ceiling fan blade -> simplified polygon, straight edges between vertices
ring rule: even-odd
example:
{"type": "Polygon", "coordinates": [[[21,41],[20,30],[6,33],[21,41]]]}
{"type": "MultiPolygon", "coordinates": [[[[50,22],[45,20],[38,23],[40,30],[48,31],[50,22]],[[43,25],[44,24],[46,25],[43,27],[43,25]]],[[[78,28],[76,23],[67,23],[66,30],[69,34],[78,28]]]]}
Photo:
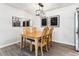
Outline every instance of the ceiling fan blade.
{"type": "Polygon", "coordinates": [[[41,3],[39,3],[37,4],[41,7],[43,7],[45,6],[41,3]]]}

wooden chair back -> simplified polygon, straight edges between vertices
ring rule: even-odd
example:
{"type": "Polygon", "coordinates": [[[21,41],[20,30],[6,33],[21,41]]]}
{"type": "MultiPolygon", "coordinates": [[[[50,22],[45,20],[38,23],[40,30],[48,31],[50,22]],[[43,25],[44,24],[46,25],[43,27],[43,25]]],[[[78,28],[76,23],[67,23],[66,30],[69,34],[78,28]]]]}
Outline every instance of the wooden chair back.
{"type": "Polygon", "coordinates": [[[54,29],[52,26],[49,31],[49,41],[52,41],[52,36],[54,29]]]}
{"type": "Polygon", "coordinates": [[[37,31],[36,27],[32,27],[32,35],[35,36],[36,36],[37,31]]]}
{"type": "Polygon", "coordinates": [[[43,30],[41,38],[41,43],[43,44],[47,42],[46,38],[46,34],[49,29],[48,27],[45,27],[43,30]]]}
{"type": "Polygon", "coordinates": [[[23,30],[23,35],[26,37],[30,35],[30,28],[28,27],[24,27],[23,30]]]}
{"type": "Polygon", "coordinates": [[[46,35],[46,34],[49,29],[49,27],[47,26],[43,29],[42,36],[46,35]]]}

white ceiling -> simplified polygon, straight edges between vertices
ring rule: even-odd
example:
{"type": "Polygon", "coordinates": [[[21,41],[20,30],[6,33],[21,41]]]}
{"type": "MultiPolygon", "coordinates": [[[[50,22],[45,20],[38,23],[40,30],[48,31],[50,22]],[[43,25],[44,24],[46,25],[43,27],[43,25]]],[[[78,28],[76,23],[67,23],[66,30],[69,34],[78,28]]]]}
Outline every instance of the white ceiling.
{"type": "MultiPolygon", "coordinates": [[[[38,3],[7,3],[8,6],[9,4],[9,6],[17,8],[23,10],[32,14],[35,13],[35,10],[39,9],[38,3]]],[[[72,5],[73,4],[75,3],[43,3],[44,7],[44,9],[43,7],[44,11],[49,11],[54,10],[60,8],[61,8],[72,5]]]]}

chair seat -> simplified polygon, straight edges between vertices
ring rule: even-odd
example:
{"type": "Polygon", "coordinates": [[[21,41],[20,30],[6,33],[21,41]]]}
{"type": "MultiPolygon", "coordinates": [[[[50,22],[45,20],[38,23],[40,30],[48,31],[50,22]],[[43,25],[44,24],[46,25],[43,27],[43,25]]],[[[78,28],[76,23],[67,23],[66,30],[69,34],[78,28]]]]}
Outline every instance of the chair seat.
{"type": "Polygon", "coordinates": [[[26,39],[32,42],[34,42],[34,40],[30,38],[28,38],[26,39]]]}
{"type": "MultiPolygon", "coordinates": [[[[35,40],[31,38],[28,38],[26,39],[32,42],[36,41],[35,40]]],[[[41,38],[39,38],[39,42],[41,42],[41,38]]]]}

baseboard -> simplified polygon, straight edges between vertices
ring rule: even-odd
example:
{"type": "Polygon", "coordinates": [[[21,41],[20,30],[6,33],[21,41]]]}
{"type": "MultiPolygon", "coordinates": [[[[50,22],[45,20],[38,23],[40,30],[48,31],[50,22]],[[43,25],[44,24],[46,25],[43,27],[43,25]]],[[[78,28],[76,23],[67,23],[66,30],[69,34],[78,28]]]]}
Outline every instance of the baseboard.
{"type": "Polygon", "coordinates": [[[74,46],[72,45],[62,43],[58,42],[52,41],[54,43],[62,46],[65,47],[69,48],[74,49],[74,46]]]}
{"type": "Polygon", "coordinates": [[[56,41],[52,41],[55,42],[67,45],[74,46],[74,44],[70,44],[62,42],[56,41]]]}
{"type": "Polygon", "coordinates": [[[2,48],[15,44],[21,41],[16,41],[18,42],[14,42],[4,45],[0,46],[0,48],[2,48]]]}

